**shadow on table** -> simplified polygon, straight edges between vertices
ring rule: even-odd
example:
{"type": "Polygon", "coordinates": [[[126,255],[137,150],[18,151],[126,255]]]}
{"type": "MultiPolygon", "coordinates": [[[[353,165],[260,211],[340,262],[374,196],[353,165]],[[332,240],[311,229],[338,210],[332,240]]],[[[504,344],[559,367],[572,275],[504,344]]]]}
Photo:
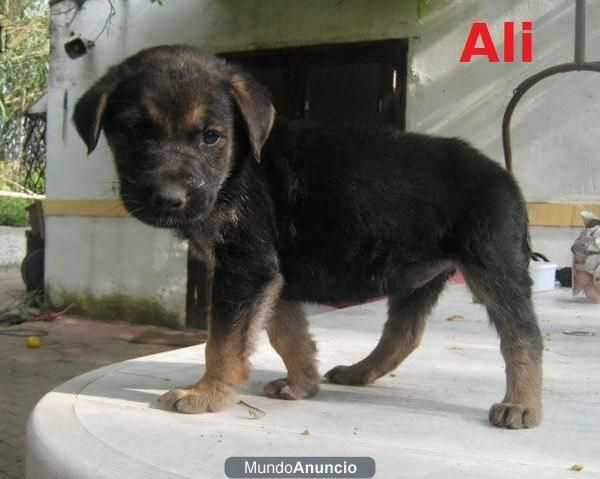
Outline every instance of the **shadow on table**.
{"type": "MultiPolygon", "coordinates": [[[[137,403],[144,408],[159,409],[158,398],[169,389],[194,383],[204,373],[204,366],[198,363],[186,362],[169,362],[137,360],[123,363],[121,368],[112,366],[93,371],[73,379],[56,388],[53,393],[68,394],[91,401],[134,407],[131,403],[137,403]]],[[[396,388],[383,384],[376,384],[360,387],[351,387],[331,384],[323,381],[321,390],[317,396],[308,400],[314,409],[320,403],[342,403],[364,404],[366,408],[374,406],[390,409],[389,413],[408,411],[415,413],[459,416],[465,421],[487,424],[487,410],[481,407],[469,406],[448,401],[424,397],[430,393],[425,387],[421,392],[413,386],[406,390],[400,383],[396,388]]],[[[284,375],[283,371],[263,369],[254,369],[249,383],[242,393],[248,395],[263,396],[262,389],[266,383],[284,375]]],[[[481,400],[481,395],[474,394],[474,402],[481,400]]],[[[489,378],[490,386],[496,380],[489,378]]]]}

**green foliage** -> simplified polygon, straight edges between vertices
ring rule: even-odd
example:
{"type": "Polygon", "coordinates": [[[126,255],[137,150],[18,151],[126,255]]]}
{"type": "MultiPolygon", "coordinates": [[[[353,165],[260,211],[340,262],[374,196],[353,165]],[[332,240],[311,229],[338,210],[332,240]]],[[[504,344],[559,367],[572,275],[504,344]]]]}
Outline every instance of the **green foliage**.
{"type": "Polygon", "coordinates": [[[27,212],[25,208],[31,204],[31,200],[16,198],[0,197],[0,225],[7,226],[29,226],[29,222],[27,212]]]}
{"type": "Polygon", "coordinates": [[[422,19],[428,12],[431,5],[431,0],[417,0],[417,15],[418,19],[422,19]]]}
{"type": "MultiPolygon", "coordinates": [[[[2,32],[0,38],[0,127],[26,110],[29,105],[44,93],[47,87],[49,47],[49,38],[48,34],[50,11],[47,0],[0,0],[0,22],[2,32]]],[[[74,0],[77,6],[81,9],[86,0],[74,0]]],[[[150,2],[163,6],[166,0],[150,0],[150,2]]]]}
{"type": "MultiPolygon", "coordinates": [[[[31,200],[0,196],[0,225],[9,226],[28,226],[29,222],[27,213],[25,209],[31,202],[31,200]]],[[[10,180],[14,175],[10,171],[11,169],[6,162],[0,162],[0,190],[14,190],[13,185],[10,180]]]]}
{"type": "MultiPolygon", "coordinates": [[[[19,185],[25,185],[25,171],[23,159],[31,150],[23,143],[28,136],[27,122],[22,115],[30,105],[44,93],[47,87],[49,47],[48,29],[50,12],[47,0],[0,0],[0,24],[2,28],[0,45],[0,189],[12,191],[24,191],[19,185]]],[[[1,224],[27,224],[26,215],[22,207],[30,203],[26,200],[0,197],[1,224]]],[[[44,191],[43,170],[31,172],[36,176],[35,188],[40,192],[44,191]]],[[[33,188],[30,177],[27,187],[33,188]]],[[[33,135],[33,142],[37,137],[33,135]]]]}
{"type": "Polygon", "coordinates": [[[30,104],[43,94],[47,86],[49,43],[48,35],[49,13],[49,8],[45,0],[0,0],[0,20],[2,24],[2,32],[0,60],[0,126],[20,115],[30,104]]]}
{"type": "MultiPolygon", "coordinates": [[[[28,214],[25,208],[31,204],[32,200],[20,198],[16,198],[0,196],[0,225],[7,226],[29,226],[28,214]]],[[[15,162],[6,162],[0,161],[0,190],[9,191],[21,191],[21,188],[15,187],[15,183],[22,184],[25,182],[22,174],[14,172],[15,162]]],[[[41,187],[45,189],[45,183],[41,177],[40,180],[41,187]]],[[[36,175],[42,175],[38,171],[36,175]]]]}

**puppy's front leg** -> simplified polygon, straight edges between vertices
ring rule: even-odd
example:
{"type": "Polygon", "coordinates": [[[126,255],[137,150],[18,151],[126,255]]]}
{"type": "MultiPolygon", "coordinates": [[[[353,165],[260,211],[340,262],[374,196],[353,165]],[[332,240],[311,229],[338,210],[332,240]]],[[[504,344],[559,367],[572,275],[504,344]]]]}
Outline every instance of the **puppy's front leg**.
{"type": "Polygon", "coordinates": [[[267,280],[257,281],[242,281],[236,287],[220,275],[215,275],[215,283],[213,287],[213,298],[212,313],[209,320],[209,336],[205,351],[206,367],[203,377],[194,385],[173,389],[162,396],[159,400],[163,407],[185,413],[192,414],[219,411],[228,405],[234,392],[244,385],[249,375],[249,367],[248,358],[252,351],[255,336],[272,313],[273,308],[277,301],[283,282],[280,275],[276,274],[267,280]],[[233,286],[230,290],[227,285],[233,286]]]}

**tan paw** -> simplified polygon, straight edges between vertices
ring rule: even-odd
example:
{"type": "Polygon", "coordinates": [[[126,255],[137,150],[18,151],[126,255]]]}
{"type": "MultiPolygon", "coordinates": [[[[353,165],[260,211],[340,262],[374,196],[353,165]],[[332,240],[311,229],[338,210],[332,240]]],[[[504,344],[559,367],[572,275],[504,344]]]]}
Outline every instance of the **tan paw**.
{"type": "Polygon", "coordinates": [[[307,398],[314,396],[318,392],[319,388],[318,380],[314,381],[307,381],[305,385],[291,383],[287,378],[281,378],[267,383],[263,390],[267,396],[274,398],[289,400],[295,400],[307,398]]]}
{"type": "Polygon", "coordinates": [[[364,385],[373,381],[369,372],[355,366],[340,366],[335,367],[326,373],[325,376],[330,382],[345,385],[364,385]]]}
{"type": "Polygon", "coordinates": [[[192,386],[184,388],[175,388],[166,393],[159,398],[159,402],[164,409],[169,409],[188,414],[196,414],[206,412],[215,412],[220,410],[227,406],[230,402],[230,395],[225,388],[217,384],[200,383],[196,386],[192,386]]]}
{"type": "Polygon", "coordinates": [[[535,427],[541,423],[542,419],[542,410],[540,406],[526,406],[521,404],[511,403],[497,403],[492,405],[489,412],[489,419],[492,424],[496,426],[512,429],[518,429],[535,427]]]}

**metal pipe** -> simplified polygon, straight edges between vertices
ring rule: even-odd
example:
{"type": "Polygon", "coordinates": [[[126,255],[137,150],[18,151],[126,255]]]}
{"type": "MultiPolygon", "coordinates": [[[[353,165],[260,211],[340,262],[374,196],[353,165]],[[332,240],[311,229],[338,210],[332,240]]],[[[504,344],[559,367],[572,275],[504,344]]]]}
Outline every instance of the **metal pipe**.
{"type": "Polygon", "coordinates": [[[585,0],[576,0],[575,9],[575,56],[574,60],[576,64],[583,64],[585,61],[585,29],[586,25],[585,18],[585,10],[586,4],[585,0]]]}
{"type": "Polygon", "coordinates": [[[506,170],[513,174],[510,128],[510,123],[513,112],[517,104],[523,95],[532,87],[540,81],[555,74],[576,71],[594,71],[600,73],[600,62],[581,63],[583,64],[571,63],[561,64],[546,69],[531,76],[525,80],[514,90],[513,95],[505,111],[502,124],[502,138],[506,170]]]}
{"type": "Polygon", "coordinates": [[[585,62],[585,30],[586,26],[585,21],[585,0],[576,0],[575,7],[575,58],[573,63],[560,64],[546,69],[529,77],[517,86],[503,116],[502,127],[502,139],[506,169],[513,174],[510,128],[511,117],[517,104],[526,91],[543,79],[555,74],[576,71],[592,71],[600,73],[600,62],[585,62]]]}

